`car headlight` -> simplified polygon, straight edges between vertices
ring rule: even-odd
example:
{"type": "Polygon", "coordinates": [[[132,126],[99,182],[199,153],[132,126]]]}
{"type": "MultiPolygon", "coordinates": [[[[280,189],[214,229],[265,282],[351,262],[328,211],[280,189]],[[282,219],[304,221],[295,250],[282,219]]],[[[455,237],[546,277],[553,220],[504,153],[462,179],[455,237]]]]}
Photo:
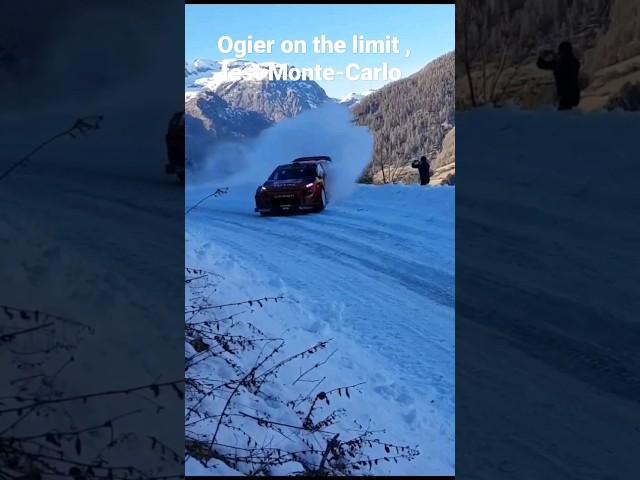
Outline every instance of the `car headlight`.
{"type": "Polygon", "coordinates": [[[260,188],[260,192],[261,191],[263,192],[267,190],[267,188],[263,186],[261,186],[260,188]]]}
{"type": "Polygon", "coordinates": [[[310,183],[305,186],[308,189],[312,188],[314,185],[314,183],[310,183]]]}

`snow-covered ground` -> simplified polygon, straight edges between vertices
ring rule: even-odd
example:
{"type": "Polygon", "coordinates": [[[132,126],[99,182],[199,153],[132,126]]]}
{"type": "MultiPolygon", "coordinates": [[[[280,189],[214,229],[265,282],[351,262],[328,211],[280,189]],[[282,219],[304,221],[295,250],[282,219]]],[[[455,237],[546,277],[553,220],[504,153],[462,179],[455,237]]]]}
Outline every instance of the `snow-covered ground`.
{"type": "MultiPolygon", "coordinates": [[[[389,442],[417,446],[421,453],[413,462],[386,463],[376,467],[379,474],[454,474],[454,187],[424,188],[416,186],[358,186],[351,195],[331,204],[323,213],[280,217],[260,217],[252,211],[256,184],[235,185],[222,197],[209,199],[186,216],[186,265],[225,275],[216,295],[216,304],[283,294],[286,300],[252,313],[250,320],[264,332],[286,338],[288,353],[294,353],[321,340],[332,339],[328,350],[338,350],[321,369],[326,389],[365,381],[360,394],[342,406],[347,409],[346,421],[356,420],[387,431],[379,436],[389,442]]],[[[186,206],[192,205],[212,191],[212,186],[193,186],[186,189],[186,206]]]]}
{"type": "Polygon", "coordinates": [[[456,268],[457,272],[456,323],[457,376],[456,419],[463,436],[458,436],[457,473],[466,478],[487,479],[506,478],[565,478],[569,479],[640,478],[637,456],[640,389],[640,329],[637,316],[640,306],[640,264],[637,252],[640,241],[640,203],[638,197],[638,139],[640,116],[631,112],[593,113],[544,111],[530,112],[482,109],[457,115],[457,148],[458,165],[456,211],[456,268]]]}
{"type": "MultiPolygon", "coordinates": [[[[30,5],[19,3],[4,6],[0,22],[2,33],[0,60],[0,168],[2,172],[41,143],[73,125],[79,116],[104,115],[101,130],[59,139],[37,152],[24,166],[0,181],[0,304],[49,313],[89,325],[96,332],[77,339],[65,323],[55,322],[56,330],[36,330],[27,351],[37,350],[47,340],[77,343],[73,361],[57,374],[54,383],[66,395],[98,393],[183,378],[183,191],[176,179],[165,175],[166,148],[164,137],[171,114],[184,108],[180,70],[184,29],[182,4],[161,4],[151,11],[141,2],[93,2],[89,4],[65,1],[38,5],[38,16],[30,5]]],[[[20,423],[13,414],[1,414],[3,443],[12,436],[87,428],[114,419],[114,440],[131,431],[138,435],[116,446],[114,456],[105,451],[105,458],[120,465],[152,470],[162,462],[166,468],[162,475],[181,473],[183,465],[169,457],[161,461],[159,452],[150,453],[149,435],[155,435],[180,454],[183,447],[183,400],[170,388],[162,388],[156,398],[151,390],[58,404],[49,418],[26,409],[20,423]]],[[[60,365],[49,358],[40,366],[24,365],[24,361],[7,361],[6,353],[16,345],[2,341],[0,347],[2,410],[6,410],[25,381],[16,378],[34,375],[41,368],[52,375],[60,365]]],[[[101,429],[99,437],[84,433],[81,454],[69,443],[69,460],[97,462],[97,450],[111,441],[108,430],[101,429]]],[[[19,473],[8,471],[13,461],[4,446],[0,468],[3,477],[38,476],[30,464],[19,473]]],[[[38,402],[56,395],[41,377],[33,376],[38,402]]],[[[2,335],[28,321],[2,313],[2,335]]],[[[53,443],[47,440],[41,453],[53,455],[53,443]]],[[[57,476],[74,476],[67,466],[57,476]]],[[[43,478],[57,475],[48,469],[41,474],[43,478]]],[[[96,469],[86,477],[107,475],[96,469]]]]}
{"type": "MultiPolygon", "coordinates": [[[[86,336],[75,353],[76,361],[65,369],[58,380],[67,395],[90,393],[182,379],[183,357],[181,315],[183,307],[182,291],[183,191],[176,178],[164,174],[166,156],[163,138],[172,110],[166,107],[150,111],[144,126],[140,126],[143,111],[111,112],[105,116],[101,129],[75,139],[64,137],[41,150],[24,166],[0,182],[0,240],[1,250],[0,304],[46,312],[87,324],[95,329],[95,334],[86,336]]],[[[175,414],[182,409],[182,401],[169,388],[157,400],[167,408],[159,413],[149,401],[135,394],[82,404],[72,404],[76,425],[94,424],[141,407],[143,412],[116,422],[116,434],[135,430],[140,435],[137,441],[149,442],[143,434],[156,435],[179,452],[181,448],[182,419],[175,414]]],[[[76,119],[69,115],[43,116],[22,121],[20,117],[2,123],[3,149],[0,167],[3,171],[41,142],[72,125],[76,119]]],[[[132,442],[119,458],[124,465],[151,466],[153,460],[144,457],[140,443],[132,442]]],[[[68,418],[60,416],[57,429],[68,428],[68,418]]],[[[7,382],[20,371],[7,373],[3,380],[7,382]]]]}

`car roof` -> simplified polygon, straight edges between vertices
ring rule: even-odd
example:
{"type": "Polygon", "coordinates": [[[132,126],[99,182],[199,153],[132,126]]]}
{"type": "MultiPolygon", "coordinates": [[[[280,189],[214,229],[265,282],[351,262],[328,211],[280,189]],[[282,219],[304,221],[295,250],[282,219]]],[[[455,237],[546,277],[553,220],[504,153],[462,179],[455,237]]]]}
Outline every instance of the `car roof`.
{"type": "Polygon", "coordinates": [[[282,168],[288,168],[304,166],[312,166],[317,164],[317,162],[301,162],[297,163],[291,163],[278,165],[277,169],[282,168]]]}
{"type": "Polygon", "coordinates": [[[307,157],[300,157],[293,160],[292,163],[312,163],[331,162],[331,158],[328,156],[311,156],[307,157]]]}

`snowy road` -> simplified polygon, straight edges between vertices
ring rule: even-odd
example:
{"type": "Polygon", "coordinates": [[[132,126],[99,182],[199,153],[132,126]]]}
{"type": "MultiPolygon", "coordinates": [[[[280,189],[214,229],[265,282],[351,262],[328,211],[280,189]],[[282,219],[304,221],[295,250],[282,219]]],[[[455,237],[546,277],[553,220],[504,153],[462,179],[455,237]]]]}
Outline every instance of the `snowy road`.
{"type": "MultiPolygon", "coordinates": [[[[187,216],[187,264],[197,262],[197,267],[207,266],[227,276],[230,269],[242,268],[235,280],[248,295],[285,292],[286,297],[299,303],[304,318],[284,314],[272,328],[302,328],[310,339],[332,337],[336,348],[344,354],[336,358],[335,368],[344,376],[366,382],[364,389],[368,398],[363,412],[400,442],[419,443],[422,454],[414,462],[397,466],[393,473],[453,473],[454,449],[454,188],[427,188],[399,186],[360,186],[349,199],[332,205],[324,213],[279,217],[259,217],[252,211],[254,186],[233,187],[226,196],[209,200],[187,216]]],[[[196,187],[187,189],[186,205],[192,205],[211,191],[196,187]]]]}

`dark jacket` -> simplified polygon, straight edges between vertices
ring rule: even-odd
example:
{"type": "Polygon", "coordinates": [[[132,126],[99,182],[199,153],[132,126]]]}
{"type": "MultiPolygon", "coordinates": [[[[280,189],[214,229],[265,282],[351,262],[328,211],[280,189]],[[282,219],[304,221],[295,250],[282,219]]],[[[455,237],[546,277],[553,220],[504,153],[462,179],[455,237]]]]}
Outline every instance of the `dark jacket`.
{"type": "Polygon", "coordinates": [[[557,92],[559,106],[562,110],[574,107],[578,105],[580,101],[580,96],[579,75],[580,63],[573,53],[569,52],[561,55],[555,55],[550,59],[546,59],[543,54],[537,59],[537,68],[553,71],[557,92]]]}
{"type": "Polygon", "coordinates": [[[430,166],[427,160],[423,157],[422,159],[412,162],[412,167],[417,168],[419,173],[420,179],[422,185],[428,184],[430,179],[430,166]]]}

